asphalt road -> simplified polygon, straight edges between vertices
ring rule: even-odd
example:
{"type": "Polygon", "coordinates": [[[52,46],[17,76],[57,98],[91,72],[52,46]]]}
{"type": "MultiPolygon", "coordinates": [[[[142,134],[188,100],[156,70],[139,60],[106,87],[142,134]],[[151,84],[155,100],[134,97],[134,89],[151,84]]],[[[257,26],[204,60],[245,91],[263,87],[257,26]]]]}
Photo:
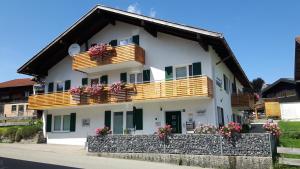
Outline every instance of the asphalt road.
{"type": "Polygon", "coordinates": [[[202,169],[198,167],[180,166],[169,164],[150,162],[130,160],[108,158],[91,156],[87,156],[85,151],[82,147],[78,146],[53,145],[41,144],[4,144],[0,143],[0,169],[28,169],[26,168],[35,169],[39,168],[46,169],[69,169],[76,168],[99,169],[159,169],[157,168],[166,169],[202,169]]]}

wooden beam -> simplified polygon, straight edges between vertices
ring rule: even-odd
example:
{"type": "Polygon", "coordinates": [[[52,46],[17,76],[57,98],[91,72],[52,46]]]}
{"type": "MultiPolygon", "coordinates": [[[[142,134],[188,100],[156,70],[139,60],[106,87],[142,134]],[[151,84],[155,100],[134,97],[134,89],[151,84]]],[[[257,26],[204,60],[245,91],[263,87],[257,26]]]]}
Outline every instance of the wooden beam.
{"type": "Polygon", "coordinates": [[[208,44],[205,42],[204,41],[200,34],[197,34],[197,40],[200,46],[206,51],[208,51],[209,47],[208,49],[208,44]]]}
{"type": "Polygon", "coordinates": [[[147,23],[143,20],[141,21],[141,25],[144,29],[145,30],[154,37],[157,37],[157,32],[156,28],[155,28],[149,24],[147,23]]]}
{"type": "Polygon", "coordinates": [[[220,63],[224,62],[232,57],[230,56],[228,56],[223,59],[217,62],[216,65],[220,64],[220,63]]]}

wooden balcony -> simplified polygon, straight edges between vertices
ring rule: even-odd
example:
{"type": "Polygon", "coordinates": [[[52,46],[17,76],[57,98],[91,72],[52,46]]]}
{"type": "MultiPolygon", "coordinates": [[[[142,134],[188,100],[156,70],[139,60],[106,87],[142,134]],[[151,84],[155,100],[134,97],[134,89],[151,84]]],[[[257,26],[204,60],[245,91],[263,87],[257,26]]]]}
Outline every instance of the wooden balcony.
{"type": "Polygon", "coordinates": [[[73,69],[79,71],[89,73],[93,73],[101,71],[105,71],[119,69],[135,67],[140,66],[145,64],[145,51],[140,46],[132,44],[129,45],[128,45],[113,47],[109,46],[108,48],[109,54],[103,57],[99,60],[92,60],[87,52],[84,52],[74,56],[72,65],[73,69]]]}
{"type": "Polygon", "coordinates": [[[40,110],[58,108],[70,106],[88,105],[101,104],[112,104],[126,102],[142,102],[150,100],[155,101],[162,99],[184,99],[196,97],[201,98],[213,98],[213,84],[212,80],[205,76],[200,76],[196,77],[192,77],[184,79],[167,81],[154,82],[139,84],[129,84],[124,87],[120,93],[116,94],[112,94],[106,86],[101,95],[96,97],[92,97],[87,95],[82,95],[77,97],[73,96],[68,92],[54,93],[49,94],[33,95],[29,97],[29,109],[35,109],[40,110]]]}
{"type": "Polygon", "coordinates": [[[232,94],[231,99],[232,107],[241,108],[253,109],[255,104],[255,102],[254,95],[245,93],[246,94],[232,94]]]}

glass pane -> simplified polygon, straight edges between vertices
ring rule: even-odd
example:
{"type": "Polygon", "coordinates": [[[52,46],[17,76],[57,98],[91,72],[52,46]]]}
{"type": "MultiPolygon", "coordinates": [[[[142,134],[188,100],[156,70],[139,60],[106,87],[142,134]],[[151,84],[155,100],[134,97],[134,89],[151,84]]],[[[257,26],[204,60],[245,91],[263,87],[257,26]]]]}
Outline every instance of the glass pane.
{"type": "Polygon", "coordinates": [[[70,115],[64,115],[63,118],[63,130],[65,131],[69,131],[70,129],[70,115]]]}
{"type": "Polygon", "coordinates": [[[12,105],[12,111],[16,111],[16,105],[12,105]]]}
{"type": "Polygon", "coordinates": [[[130,83],[135,83],[135,74],[130,74],[129,77],[130,83]]]}
{"type": "Polygon", "coordinates": [[[113,133],[116,134],[123,134],[123,112],[116,112],[114,113],[113,124],[113,133]]]}
{"type": "Polygon", "coordinates": [[[24,112],[24,105],[19,105],[19,110],[17,111],[21,112],[24,112]]]}
{"type": "Polygon", "coordinates": [[[137,73],[137,83],[142,83],[143,81],[143,74],[141,73],[137,73]]]}
{"type": "Polygon", "coordinates": [[[189,65],[189,76],[193,76],[193,69],[192,65],[189,65]]]}
{"type": "Polygon", "coordinates": [[[176,79],[181,78],[183,78],[187,76],[187,71],[186,67],[180,67],[176,68],[176,79]]]}
{"type": "Polygon", "coordinates": [[[61,129],[61,116],[54,116],[54,131],[60,131],[61,129]]]}
{"type": "Polygon", "coordinates": [[[57,91],[63,91],[63,89],[64,83],[60,82],[61,83],[57,83],[57,91]]]}
{"type": "Polygon", "coordinates": [[[129,39],[124,39],[119,41],[119,45],[126,45],[130,43],[131,43],[132,39],[131,41],[131,38],[127,38],[129,39]]]}
{"type": "Polygon", "coordinates": [[[128,111],[127,113],[126,120],[126,128],[134,128],[133,121],[133,112],[132,111],[128,111]]]}

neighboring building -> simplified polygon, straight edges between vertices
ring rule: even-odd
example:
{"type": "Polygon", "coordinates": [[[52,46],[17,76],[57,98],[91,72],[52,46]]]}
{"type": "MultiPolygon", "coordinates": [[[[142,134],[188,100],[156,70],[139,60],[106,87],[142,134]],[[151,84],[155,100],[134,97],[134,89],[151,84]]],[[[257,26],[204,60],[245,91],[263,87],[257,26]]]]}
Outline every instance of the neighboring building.
{"type": "Polygon", "coordinates": [[[0,116],[5,117],[12,117],[29,116],[33,116],[35,111],[33,110],[29,110],[28,107],[28,98],[33,92],[33,86],[34,82],[29,78],[24,78],[26,79],[18,79],[12,80],[5,82],[0,83],[0,116]]]}
{"type": "Polygon", "coordinates": [[[233,120],[233,112],[238,113],[248,107],[249,100],[236,103],[233,108],[231,98],[237,98],[243,95],[243,89],[251,87],[249,81],[222,34],[201,29],[161,20],[102,6],[96,6],[66,31],[57,38],[20,68],[17,72],[34,76],[45,83],[45,93],[29,97],[29,107],[36,110],[43,110],[44,130],[48,143],[57,144],[72,144],[85,145],[87,135],[94,135],[96,128],[107,126],[111,128],[113,134],[123,134],[125,129],[129,129],[136,134],[153,134],[158,128],[168,124],[172,125],[173,133],[186,133],[193,130],[196,124],[212,124],[218,126],[224,125],[233,120]],[[73,96],[67,91],[71,88],[81,86],[89,86],[94,83],[107,84],[100,96],[94,97],[87,95],[73,96]],[[108,43],[112,46],[110,54],[96,61],[91,59],[85,51],[95,43],[108,43]],[[115,94],[110,91],[108,85],[119,81],[127,83],[125,88],[120,93],[115,94]],[[68,55],[68,47],[74,43],[79,43],[81,52],[83,52],[72,57],[68,55]]]}

